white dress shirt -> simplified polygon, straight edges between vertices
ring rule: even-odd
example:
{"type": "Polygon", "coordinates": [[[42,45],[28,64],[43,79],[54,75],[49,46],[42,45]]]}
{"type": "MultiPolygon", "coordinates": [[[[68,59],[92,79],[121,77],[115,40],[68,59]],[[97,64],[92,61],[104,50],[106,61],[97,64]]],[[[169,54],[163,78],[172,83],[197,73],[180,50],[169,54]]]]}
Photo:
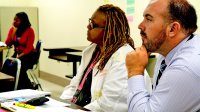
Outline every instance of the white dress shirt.
{"type": "Polygon", "coordinates": [[[131,112],[197,112],[200,108],[200,36],[194,35],[193,39],[188,40],[189,37],[185,39],[172,50],[168,53],[167,57],[159,56],[156,64],[154,72],[153,85],[153,90],[151,94],[145,89],[144,82],[144,77],[141,75],[135,76],[129,79],[128,82],[129,95],[128,96],[128,111],[131,112]],[[167,66],[160,79],[158,84],[155,89],[155,84],[160,66],[160,63],[164,58],[167,66]]]}

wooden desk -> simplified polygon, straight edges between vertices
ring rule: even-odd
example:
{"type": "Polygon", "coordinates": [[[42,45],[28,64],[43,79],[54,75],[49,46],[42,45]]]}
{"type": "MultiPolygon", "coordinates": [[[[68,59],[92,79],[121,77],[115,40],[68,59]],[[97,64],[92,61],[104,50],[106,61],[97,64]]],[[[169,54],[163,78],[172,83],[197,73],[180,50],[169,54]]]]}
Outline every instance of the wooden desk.
{"type": "MultiPolygon", "coordinates": [[[[0,92],[4,92],[9,90],[7,89],[12,87],[12,85],[14,85],[14,80],[16,79],[12,76],[8,75],[1,72],[0,73],[0,92]]],[[[14,87],[13,86],[13,88],[14,88],[14,87]]]]}
{"type": "Polygon", "coordinates": [[[0,46],[0,51],[1,53],[4,49],[8,49],[8,47],[4,46],[0,46]]]}
{"type": "Polygon", "coordinates": [[[82,50],[83,50],[87,47],[85,46],[76,46],[78,47],[73,47],[59,48],[43,48],[44,51],[50,51],[51,53],[55,53],[58,54],[56,53],[70,52],[82,52],[82,50]]]}
{"type": "Polygon", "coordinates": [[[49,55],[48,58],[53,59],[58,61],[67,62],[72,62],[73,64],[73,72],[72,76],[67,75],[65,76],[71,78],[76,75],[77,69],[77,62],[80,62],[81,60],[81,56],[82,50],[86,48],[86,46],[77,46],[79,47],[63,48],[45,48],[42,50],[46,51],[49,51],[49,55]]]}
{"type": "Polygon", "coordinates": [[[14,81],[14,77],[3,73],[1,71],[0,73],[0,81],[14,81]]]}
{"type": "Polygon", "coordinates": [[[71,103],[70,104],[72,105],[68,106],[73,109],[78,109],[86,111],[91,111],[87,109],[75,104],[71,103]]]}

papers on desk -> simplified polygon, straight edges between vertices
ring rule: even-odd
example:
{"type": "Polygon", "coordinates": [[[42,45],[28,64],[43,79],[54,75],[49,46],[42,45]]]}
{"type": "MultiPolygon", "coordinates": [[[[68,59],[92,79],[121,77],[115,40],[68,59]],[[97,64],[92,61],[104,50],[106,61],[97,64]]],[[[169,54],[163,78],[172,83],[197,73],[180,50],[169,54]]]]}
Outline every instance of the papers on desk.
{"type": "Polygon", "coordinates": [[[64,103],[56,100],[49,97],[46,97],[50,100],[46,102],[45,101],[44,105],[39,106],[45,108],[52,107],[61,107],[70,106],[70,104],[68,103],[64,103]]]}
{"type": "Polygon", "coordinates": [[[83,110],[73,109],[72,109],[66,106],[70,106],[70,104],[61,102],[53,99],[51,98],[49,98],[49,101],[44,103],[44,104],[40,106],[36,106],[36,108],[35,109],[31,109],[20,107],[13,105],[15,103],[14,101],[10,102],[7,102],[1,103],[1,106],[4,108],[6,108],[13,112],[84,112],[83,110]]]}
{"type": "Polygon", "coordinates": [[[42,111],[40,112],[85,112],[83,110],[73,109],[66,107],[69,106],[70,106],[70,104],[61,102],[53,99],[51,98],[50,97],[48,102],[45,102],[45,104],[39,107],[41,108],[37,110],[44,110],[42,111]]]}
{"type": "Polygon", "coordinates": [[[4,43],[6,42],[1,42],[0,40],[0,47],[5,47],[8,46],[4,43]]]}
{"type": "Polygon", "coordinates": [[[12,91],[4,92],[0,93],[0,102],[3,102],[7,100],[12,100],[16,98],[23,98],[27,99],[26,98],[28,99],[38,97],[46,96],[50,96],[51,94],[51,92],[42,91],[29,89],[22,89],[24,90],[20,90],[12,91]]]}
{"type": "Polygon", "coordinates": [[[47,97],[49,100],[49,101],[44,103],[44,104],[40,106],[36,106],[36,108],[32,109],[27,109],[29,108],[20,107],[13,104],[17,101],[15,99],[23,98],[28,99],[37,97],[46,96],[50,96],[51,92],[41,91],[37,90],[25,89],[24,90],[20,90],[5,92],[0,93],[0,97],[1,107],[6,108],[11,110],[9,111],[18,112],[85,112],[82,110],[76,109],[72,109],[66,106],[70,106],[70,104],[61,102],[51,98],[47,97]]]}

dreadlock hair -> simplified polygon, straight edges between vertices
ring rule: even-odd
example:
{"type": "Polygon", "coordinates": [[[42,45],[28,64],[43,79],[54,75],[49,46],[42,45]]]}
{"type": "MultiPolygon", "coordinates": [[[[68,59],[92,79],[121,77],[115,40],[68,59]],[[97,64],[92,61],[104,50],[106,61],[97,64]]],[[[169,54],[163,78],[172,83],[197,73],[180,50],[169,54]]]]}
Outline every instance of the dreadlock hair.
{"type": "Polygon", "coordinates": [[[99,64],[98,69],[101,70],[104,68],[107,62],[114,52],[116,51],[122,46],[127,43],[134,48],[134,42],[130,36],[130,30],[127,18],[126,17],[125,12],[123,11],[118,7],[111,4],[105,4],[107,5],[103,5],[98,8],[97,11],[104,13],[106,17],[106,23],[104,31],[103,40],[103,47],[102,45],[103,50],[100,54],[98,58],[99,62],[99,64]]]}
{"type": "Polygon", "coordinates": [[[29,19],[26,13],[24,12],[20,12],[16,14],[16,18],[17,16],[21,21],[21,22],[17,29],[16,33],[17,37],[19,37],[23,34],[25,30],[31,26],[29,19]]]}

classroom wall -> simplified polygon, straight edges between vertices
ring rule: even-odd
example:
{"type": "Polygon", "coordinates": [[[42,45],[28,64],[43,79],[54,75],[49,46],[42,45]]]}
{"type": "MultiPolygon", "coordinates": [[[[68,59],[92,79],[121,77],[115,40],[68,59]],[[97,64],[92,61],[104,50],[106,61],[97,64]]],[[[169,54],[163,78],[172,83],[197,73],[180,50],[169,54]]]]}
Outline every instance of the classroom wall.
{"type": "MultiPolygon", "coordinates": [[[[75,0],[77,1],[72,0],[64,1],[66,0],[62,0],[58,3],[54,1],[50,1],[49,0],[48,5],[44,5],[42,9],[40,7],[40,15],[39,17],[44,18],[40,16],[45,16],[47,16],[47,14],[41,14],[42,13],[47,11],[44,10],[48,10],[51,7],[56,7],[54,8],[58,10],[53,10],[50,15],[48,13],[48,20],[51,20],[51,22],[43,20],[42,21],[43,25],[45,23],[44,27],[47,28],[49,34],[45,34],[40,33],[43,40],[46,40],[44,44],[46,44],[43,46],[50,47],[60,47],[83,46],[87,45],[90,43],[86,40],[86,36],[88,20],[96,9],[101,5],[105,3],[105,1],[103,0],[75,0]],[[59,43],[59,45],[55,44],[55,42],[59,43]],[[64,21],[59,23],[58,21],[64,21]],[[50,27],[45,27],[48,25],[50,27]],[[51,40],[48,39],[51,38],[51,40]]],[[[72,63],[56,62],[58,61],[48,59],[45,57],[48,57],[48,52],[43,52],[42,58],[44,63],[42,64],[41,62],[41,70],[47,71],[50,73],[52,73],[62,77],[72,74],[72,63]],[[45,65],[49,65],[50,66],[45,66],[45,65]]],[[[148,2],[148,0],[147,0],[143,2],[136,2],[130,5],[132,6],[130,7],[141,6],[137,8],[136,7],[134,12],[132,15],[134,20],[129,22],[131,29],[131,36],[134,38],[136,46],[139,46],[141,43],[139,36],[139,31],[137,28],[140,18],[142,19],[142,11],[148,2]]],[[[113,4],[118,6],[124,10],[126,13],[127,5],[128,5],[126,0],[109,0],[109,3],[113,3],[113,4]]],[[[40,30],[42,28],[43,30],[43,26],[40,26],[40,30]]]]}
{"type": "MultiPolygon", "coordinates": [[[[131,35],[135,42],[136,47],[140,46],[141,42],[139,32],[137,28],[138,24],[142,21],[143,17],[142,16],[143,11],[147,4],[148,4],[149,0],[134,0],[133,4],[127,4],[133,0],[0,0],[0,6],[14,6],[18,7],[19,6],[33,6],[38,7],[39,13],[39,38],[43,41],[42,48],[53,48],[79,46],[85,46],[89,44],[86,38],[88,20],[96,9],[101,5],[107,3],[111,3],[117,5],[121,8],[128,14],[127,8],[134,7],[134,11],[130,14],[126,15],[134,17],[129,22],[131,29],[131,35]]],[[[40,70],[45,72],[59,76],[59,77],[63,77],[68,74],[72,74],[72,63],[67,63],[59,62],[48,58],[48,51],[42,51],[40,59],[40,70]]],[[[198,15],[200,15],[200,0],[189,0],[196,8],[198,15]]],[[[200,21],[198,21],[198,26],[200,26],[200,21]]],[[[196,32],[200,34],[200,29],[196,32]]]]}
{"type": "MultiPolygon", "coordinates": [[[[86,31],[87,33],[88,18],[90,18],[94,11],[101,5],[105,3],[105,1],[103,0],[66,0],[59,0],[59,2],[58,2],[54,0],[48,0],[48,2],[44,0],[39,3],[37,1],[33,4],[39,6],[39,11],[40,37],[44,43],[43,42],[43,47],[47,48],[58,47],[56,48],[63,47],[82,46],[86,46],[90,44],[87,40],[87,36],[86,31]],[[50,11],[48,10],[52,8],[56,9],[50,11]]],[[[40,69],[43,71],[62,77],[72,74],[72,63],[69,63],[59,62],[55,60],[48,59],[48,52],[43,51],[41,56],[42,60],[40,60],[40,69]]],[[[130,21],[131,31],[131,36],[134,37],[135,43],[138,47],[141,43],[141,42],[139,38],[139,31],[137,28],[137,24],[139,23],[140,17],[142,20],[142,12],[141,12],[148,2],[148,0],[147,0],[143,2],[136,2],[133,4],[131,4],[131,7],[140,6],[140,8],[135,9],[134,13],[132,13],[133,19],[133,21],[130,21]]],[[[118,6],[124,10],[126,12],[127,5],[127,1],[125,0],[109,0],[108,4],[109,3],[113,3],[113,4],[118,6]]]]}

